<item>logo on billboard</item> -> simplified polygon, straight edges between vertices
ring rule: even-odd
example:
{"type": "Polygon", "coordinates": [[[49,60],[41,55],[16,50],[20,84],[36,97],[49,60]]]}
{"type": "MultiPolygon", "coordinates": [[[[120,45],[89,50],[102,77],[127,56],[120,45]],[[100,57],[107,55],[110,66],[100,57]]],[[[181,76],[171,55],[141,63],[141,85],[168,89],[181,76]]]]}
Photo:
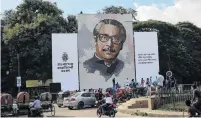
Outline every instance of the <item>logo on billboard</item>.
{"type": "Polygon", "coordinates": [[[57,69],[61,70],[61,72],[70,72],[71,69],[73,69],[73,63],[67,62],[69,60],[69,56],[68,56],[67,52],[63,52],[62,57],[62,62],[57,63],[57,69]]]}
{"type": "Polygon", "coordinates": [[[62,60],[65,62],[69,59],[68,55],[65,51],[62,56],[62,60]]]}

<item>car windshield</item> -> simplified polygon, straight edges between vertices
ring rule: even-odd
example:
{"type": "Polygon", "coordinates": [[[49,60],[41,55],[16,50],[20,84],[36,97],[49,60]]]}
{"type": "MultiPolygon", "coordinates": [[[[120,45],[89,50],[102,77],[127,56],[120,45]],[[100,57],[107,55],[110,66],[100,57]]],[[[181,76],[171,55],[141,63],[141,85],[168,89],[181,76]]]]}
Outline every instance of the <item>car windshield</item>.
{"type": "Polygon", "coordinates": [[[69,96],[70,97],[76,97],[80,95],[80,93],[74,93],[69,96]]]}

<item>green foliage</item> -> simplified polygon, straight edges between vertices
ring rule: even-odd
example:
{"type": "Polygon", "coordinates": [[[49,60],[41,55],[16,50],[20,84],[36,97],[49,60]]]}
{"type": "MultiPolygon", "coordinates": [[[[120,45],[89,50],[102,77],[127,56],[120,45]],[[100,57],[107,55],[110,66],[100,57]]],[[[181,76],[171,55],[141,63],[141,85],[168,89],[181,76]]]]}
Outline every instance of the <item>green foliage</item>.
{"type": "Polygon", "coordinates": [[[103,11],[98,11],[98,13],[109,14],[132,14],[133,19],[136,20],[135,15],[136,17],[137,13],[134,9],[128,8],[130,9],[127,9],[121,6],[109,6],[111,7],[106,7],[103,9],[101,10],[103,11]]]}
{"type": "MultiPolygon", "coordinates": [[[[9,67],[10,74],[15,78],[17,75],[17,61],[18,63],[16,56],[18,52],[20,55],[20,68],[22,79],[22,85],[25,85],[25,80],[32,79],[40,79],[44,80],[52,78],[52,68],[51,63],[52,65],[51,44],[51,33],[61,33],[72,32],[67,30],[69,30],[68,23],[62,16],[62,11],[57,8],[55,4],[48,2],[40,0],[25,0],[22,4],[18,6],[16,11],[14,12],[11,11],[6,14],[5,21],[6,21],[3,32],[3,40],[7,45],[9,49],[9,64],[5,65],[5,66],[9,67]]],[[[15,81],[15,79],[12,80],[15,81]]]]}
{"type": "MultiPolygon", "coordinates": [[[[188,58],[188,62],[186,62],[186,67],[188,67],[188,71],[190,75],[190,78],[194,80],[200,81],[201,75],[201,29],[191,23],[187,22],[181,22],[175,25],[179,28],[181,34],[181,38],[183,39],[185,47],[186,47],[187,51],[188,58]]],[[[186,79],[186,81],[189,81],[189,79],[186,79]]],[[[191,79],[190,81],[192,81],[191,79]]]]}

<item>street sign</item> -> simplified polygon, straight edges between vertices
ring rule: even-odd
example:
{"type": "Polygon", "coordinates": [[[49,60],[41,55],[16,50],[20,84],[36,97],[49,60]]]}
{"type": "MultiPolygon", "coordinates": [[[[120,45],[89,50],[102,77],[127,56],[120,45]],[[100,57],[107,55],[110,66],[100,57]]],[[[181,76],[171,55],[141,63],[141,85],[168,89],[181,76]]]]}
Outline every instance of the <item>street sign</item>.
{"type": "Polygon", "coordinates": [[[172,71],[167,71],[166,74],[167,77],[172,77],[172,71]]]}
{"type": "Polygon", "coordinates": [[[17,77],[17,87],[21,87],[21,77],[19,77],[21,76],[17,77]]]}

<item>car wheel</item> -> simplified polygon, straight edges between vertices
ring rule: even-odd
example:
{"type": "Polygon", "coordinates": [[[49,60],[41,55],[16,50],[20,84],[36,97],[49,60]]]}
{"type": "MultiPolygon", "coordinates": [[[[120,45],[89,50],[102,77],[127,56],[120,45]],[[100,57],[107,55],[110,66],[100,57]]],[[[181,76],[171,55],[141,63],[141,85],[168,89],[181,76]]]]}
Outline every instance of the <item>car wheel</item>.
{"type": "Polygon", "coordinates": [[[84,103],[82,101],[78,103],[77,109],[83,109],[84,107],[84,103]]]}
{"type": "Polygon", "coordinates": [[[71,110],[74,108],[69,106],[68,109],[71,110]]]}
{"type": "Polygon", "coordinates": [[[60,108],[61,108],[61,106],[57,106],[60,108]]]}
{"type": "Polygon", "coordinates": [[[94,107],[96,105],[91,105],[91,107],[94,107]]]}

